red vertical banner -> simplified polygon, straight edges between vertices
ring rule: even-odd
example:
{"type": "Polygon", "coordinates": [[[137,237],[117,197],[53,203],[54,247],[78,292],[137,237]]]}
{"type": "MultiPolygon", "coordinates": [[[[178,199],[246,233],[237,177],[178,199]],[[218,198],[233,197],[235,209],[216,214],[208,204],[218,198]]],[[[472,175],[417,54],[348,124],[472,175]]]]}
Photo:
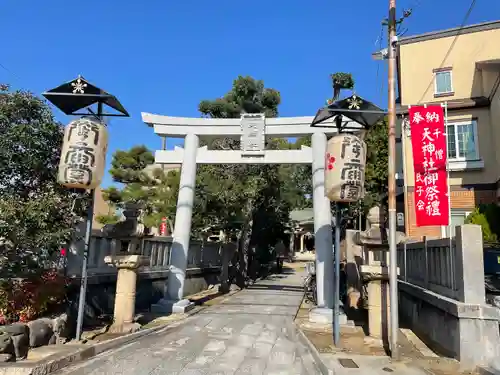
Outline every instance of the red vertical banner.
{"type": "Polygon", "coordinates": [[[449,222],[449,206],[447,172],[447,141],[444,123],[444,111],[440,105],[432,105],[427,107],[421,106],[410,107],[409,112],[413,157],[415,189],[414,196],[415,202],[416,226],[447,226],[449,222]]]}

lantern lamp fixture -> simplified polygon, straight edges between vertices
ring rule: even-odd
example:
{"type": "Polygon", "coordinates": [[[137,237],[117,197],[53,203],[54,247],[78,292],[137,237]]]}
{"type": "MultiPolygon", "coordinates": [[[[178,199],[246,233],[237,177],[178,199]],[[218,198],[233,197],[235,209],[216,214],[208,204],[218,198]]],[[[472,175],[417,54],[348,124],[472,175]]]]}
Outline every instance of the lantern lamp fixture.
{"type": "Polygon", "coordinates": [[[100,118],[105,117],[129,117],[129,114],[116,97],[101,89],[87,81],[83,76],[79,75],[76,79],[65,83],[53,89],[47,91],[42,94],[47,100],[67,115],[78,115],[83,116],[94,115],[100,118]],[[115,113],[102,113],[103,104],[115,110],[115,113]],[[98,113],[96,113],[89,107],[97,103],[98,113]],[[88,113],[78,112],[87,108],[88,113]]]}
{"type": "Polygon", "coordinates": [[[319,109],[310,126],[313,127],[331,127],[331,124],[324,124],[325,121],[335,117],[334,126],[342,130],[359,130],[359,127],[355,127],[349,126],[350,121],[342,121],[344,116],[345,117],[361,125],[366,129],[370,128],[382,119],[387,113],[387,111],[383,110],[371,102],[355,94],[344,99],[329,103],[326,107],[319,109]]]}

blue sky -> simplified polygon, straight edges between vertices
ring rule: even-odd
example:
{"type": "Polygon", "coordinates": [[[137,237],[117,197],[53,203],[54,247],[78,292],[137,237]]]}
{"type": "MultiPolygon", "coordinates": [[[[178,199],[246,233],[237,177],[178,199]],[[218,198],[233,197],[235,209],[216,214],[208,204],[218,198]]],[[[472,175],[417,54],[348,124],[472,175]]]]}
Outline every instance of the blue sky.
{"type": "MultiPolygon", "coordinates": [[[[131,114],[129,119],[113,119],[110,124],[110,154],[118,149],[127,149],[137,144],[144,144],[153,149],[160,148],[161,139],[141,122],[140,111],[176,116],[198,117],[197,107],[200,100],[216,98],[229,90],[233,79],[240,75],[249,75],[265,81],[266,86],[280,90],[282,97],[280,116],[312,116],[331,94],[330,73],[341,71],[350,72],[356,77],[356,93],[386,108],[386,65],[371,60],[371,53],[377,49],[382,20],[387,14],[387,0],[336,1],[316,0],[258,0],[243,2],[225,0],[205,1],[186,0],[176,1],[87,0],[83,1],[53,0],[0,0],[3,28],[0,61],[0,81],[39,94],[81,74],[91,82],[117,96],[131,114]]],[[[412,6],[415,12],[405,23],[409,35],[459,26],[470,4],[470,0],[399,0],[398,10],[412,6]]],[[[488,21],[500,17],[500,0],[478,0],[468,23],[488,21]]],[[[58,120],[69,122],[68,118],[56,111],[58,120]]],[[[110,177],[106,176],[104,185],[110,184],[110,177]]]]}

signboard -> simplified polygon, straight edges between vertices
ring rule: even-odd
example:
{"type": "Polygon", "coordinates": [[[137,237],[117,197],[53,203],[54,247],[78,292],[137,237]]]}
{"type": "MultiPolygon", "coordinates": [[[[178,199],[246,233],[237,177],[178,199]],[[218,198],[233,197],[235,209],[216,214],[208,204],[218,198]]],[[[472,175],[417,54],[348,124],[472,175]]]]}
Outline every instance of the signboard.
{"type": "Polygon", "coordinates": [[[106,155],[108,143],[108,136],[106,126],[97,120],[92,118],[80,118],[69,123],[65,130],[58,173],[58,182],[63,185],[69,188],[90,189],[96,188],[101,182],[104,172],[106,155]]]}
{"type": "Polygon", "coordinates": [[[404,213],[400,212],[398,212],[397,215],[397,226],[403,227],[405,224],[404,217],[404,213]]]}
{"type": "Polygon", "coordinates": [[[449,207],[447,173],[447,140],[445,132],[443,108],[439,105],[425,106],[412,106],[409,110],[411,136],[413,155],[415,190],[414,196],[415,200],[416,226],[447,226],[449,222],[449,207]]]}
{"type": "Polygon", "coordinates": [[[242,156],[263,156],[265,151],[265,118],[264,114],[242,114],[241,119],[242,134],[241,141],[242,156]]]}
{"type": "Polygon", "coordinates": [[[342,202],[355,202],[364,197],[365,163],[366,165],[366,144],[362,139],[353,134],[339,134],[330,139],[327,144],[327,151],[325,163],[325,194],[331,201],[342,202]]]}

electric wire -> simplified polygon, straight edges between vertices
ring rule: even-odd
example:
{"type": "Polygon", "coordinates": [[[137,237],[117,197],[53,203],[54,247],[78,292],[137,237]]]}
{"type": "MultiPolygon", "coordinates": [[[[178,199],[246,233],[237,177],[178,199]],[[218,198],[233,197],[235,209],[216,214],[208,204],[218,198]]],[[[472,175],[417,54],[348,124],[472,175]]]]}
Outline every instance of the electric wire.
{"type": "MultiPolygon", "coordinates": [[[[461,35],[461,32],[468,20],[476,4],[477,0],[472,0],[467,12],[463,19],[463,20],[448,50],[439,67],[439,69],[443,67],[448,57],[449,57],[455,46],[459,36],[461,35]]],[[[431,88],[435,78],[433,76],[430,81],[421,97],[416,104],[420,104],[429,90],[431,88]]]]}

